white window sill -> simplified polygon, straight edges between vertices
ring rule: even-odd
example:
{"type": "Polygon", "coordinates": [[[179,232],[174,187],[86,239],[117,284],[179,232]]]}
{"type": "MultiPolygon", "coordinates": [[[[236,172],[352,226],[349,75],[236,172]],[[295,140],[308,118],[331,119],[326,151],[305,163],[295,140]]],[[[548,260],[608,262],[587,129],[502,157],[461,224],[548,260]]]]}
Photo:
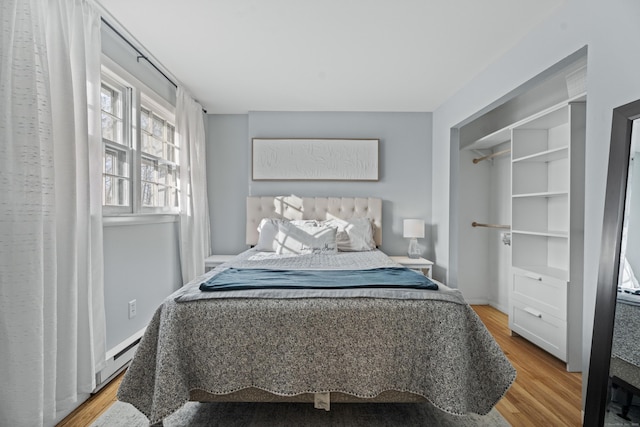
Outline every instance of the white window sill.
{"type": "Polygon", "coordinates": [[[103,227],[133,225],[156,224],[177,222],[179,218],[179,214],[139,214],[135,215],[119,215],[103,216],[103,227]]]}

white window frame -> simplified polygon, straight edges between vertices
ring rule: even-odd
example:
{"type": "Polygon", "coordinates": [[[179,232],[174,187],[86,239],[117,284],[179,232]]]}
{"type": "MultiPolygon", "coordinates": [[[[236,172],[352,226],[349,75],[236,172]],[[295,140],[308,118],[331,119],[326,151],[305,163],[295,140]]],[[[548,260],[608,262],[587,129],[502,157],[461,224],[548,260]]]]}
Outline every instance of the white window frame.
{"type": "MultiPolygon", "coordinates": [[[[126,167],[128,167],[127,176],[129,187],[127,194],[127,205],[123,206],[103,205],[103,214],[123,214],[132,213],[131,206],[133,195],[134,186],[132,172],[132,165],[135,159],[134,150],[134,143],[131,130],[132,126],[132,119],[131,115],[126,113],[131,110],[132,96],[132,90],[126,83],[120,79],[114,77],[113,73],[103,70],[101,80],[101,85],[103,83],[122,93],[122,131],[123,144],[112,143],[102,138],[103,152],[108,148],[120,153],[124,153],[127,158],[127,162],[126,167]]],[[[102,190],[104,194],[104,182],[103,180],[102,190]]]]}
{"type": "MultiPolygon", "coordinates": [[[[180,211],[180,207],[151,207],[142,205],[142,195],[141,166],[142,160],[140,118],[141,105],[144,105],[160,115],[175,128],[175,107],[156,93],[109,58],[103,55],[102,60],[102,79],[106,84],[120,88],[127,88],[127,103],[123,121],[125,139],[128,138],[130,155],[129,164],[129,178],[130,182],[128,206],[115,206],[103,205],[103,216],[108,217],[166,214],[177,215],[180,211]]],[[[179,201],[180,181],[176,179],[175,185],[179,201]]],[[[179,177],[180,171],[179,162],[172,162],[179,177]]],[[[103,150],[111,145],[103,140],[103,150]]],[[[174,142],[178,140],[177,129],[176,131],[174,142]]],[[[104,182],[101,189],[104,191],[104,182]]],[[[145,153],[144,157],[149,157],[145,153]]]]}

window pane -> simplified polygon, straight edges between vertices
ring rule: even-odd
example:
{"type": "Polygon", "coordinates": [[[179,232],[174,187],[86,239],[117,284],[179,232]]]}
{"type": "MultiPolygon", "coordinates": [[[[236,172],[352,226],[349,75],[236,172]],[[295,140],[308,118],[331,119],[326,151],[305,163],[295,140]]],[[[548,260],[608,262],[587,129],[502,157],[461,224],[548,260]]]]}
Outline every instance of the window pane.
{"type": "Polygon", "coordinates": [[[169,124],[167,124],[167,141],[172,144],[176,143],[175,142],[175,127],[169,124]]]}
{"type": "Polygon", "coordinates": [[[150,154],[152,154],[158,157],[164,157],[163,154],[163,142],[162,140],[155,137],[151,137],[151,149],[150,154]]]}
{"type": "Polygon", "coordinates": [[[123,129],[123,93],[103,83],[101,86],[101,117],[102,137],[109,141],[125,144],[123,129]]]}
{"type": "Polygon", "coordinates": [[[104,173],[113,175],[116,173],[117,163],[118,162],[117,153],[110,151],[105,151],[104,156],[104,173]]]}
{"type": "Polygon", "coordinates": [[[103,201],[103,205],[112,206],[128,206],[129,202],[129,183],[127,179],[119,178],[111,176],[104,176],[103,201]]]}
{"type": "Polygon", "coordinates": [[[103,172],[105,174],[115,175],[126,178],[129,176],[129,164],[128,159],[129,155],[127,149],[120,150],[110,146],[105,148],[103,156],[104,159],[103,172]]]}
{"type": "Polygon", "coordinates": [[[164,184],[166,183],[167,171],[167,165],[159,165],[158,167],[158,171],[157,182],[160,183],[164,184]]]}
{"type": "Polygon", "coordinates": [[[102,137],[110,141],[119,143],[123,144],[122,122],[114,117],[109,115],[105,113],[102,113],[102,137]]]}
{"type": "Polygon", "coordinates": [[[114,179],[109,176],[104,176],[104,180],[103,201],[103,205],[113,205],[115,199],[115,187],[113,183],[114,179]]]}
{"type": "Polygon", "coordinates": [[[154,115],[153,118],[153,126],[152,131],[153,135],[161,139],[164,137],[164,124],[165,124],[164,120],[163,120],[158,117],[154,115]]]}
{"type": "Polygon", "coordinates": [[[121,92],[111,88],[105,85],[101,85],[101,110],[110,114],[118,118],[122,119],[121,96],[121,92]]]}
{"type": "Polygon", "coordinates": [[[166,185],[169,186],[175,186],[174,179],[174,173],[172,169],[168,169],[167,172],[165,180],[166,185]]]}
{"type": "Polygon", "coordinates": [[[146,109],[141,109],[141,118],[140,116],[141,122],[141,129],[147,131],[151,130],[150,129],[149,124],[150,123],[149,118],[149,111],[145,110],[146,109]]]}
{"type": "Polygon", "coordinates": [[[157,197],[156,206],[161,207],[162,207],[166,205],[166,187],[161,185],[157,185],[158,192],[157,197]]]}
{"type": "Polygon", "coordinates": [[[156,176],[156,166],[154,161],[146,159],[143,159],[141,165],[141,179],[144,181],[155,182],[157,181],[156,176]]]}
{"type": "Polygon", "coordinates": [[[129,173],[129,161],[128,163],[129,152],[125,149],[120,150],[111,146],[105,146],[103,153],[103,205],[108,206],[130,206],[130,196],[129,189],[131,184],[128,177],[129,173]]]}
{"type": "Polygon", "coordinates": [[[109,89],[102,85],[101,90],[101,110],[109,112],[113,114],[113,105],[114,91],[109,89]]]}
{"type": "Polygon", "coordinates": [[[155,184],[148,182],[142,182],[142,202],[143,206],[151,207],[155,205],[155,194],[156,188],[155,184]]]}
{"type": "Polygon", "coordinates": [[[150,137],[147,133],[143,131],[141,134],[141,151],[147,153],[151,153],[150,137]]]}

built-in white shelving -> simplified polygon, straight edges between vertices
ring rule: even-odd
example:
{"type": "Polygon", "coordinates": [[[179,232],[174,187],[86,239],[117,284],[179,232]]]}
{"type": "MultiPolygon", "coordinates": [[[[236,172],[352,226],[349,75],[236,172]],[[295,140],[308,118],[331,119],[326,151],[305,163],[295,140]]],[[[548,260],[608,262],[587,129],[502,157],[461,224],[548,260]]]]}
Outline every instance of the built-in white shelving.
{"type": "Polygon", "coordinates": [[[567,363],[567,370],[581,371],[583,234],[584,194],[584,148],[585,104],[581,102],[559,105],[516,125],[511,129],[512,171],[512,263],[513,279],[509,299],[509,325],[512,331],[528,339],[567,363]]]}

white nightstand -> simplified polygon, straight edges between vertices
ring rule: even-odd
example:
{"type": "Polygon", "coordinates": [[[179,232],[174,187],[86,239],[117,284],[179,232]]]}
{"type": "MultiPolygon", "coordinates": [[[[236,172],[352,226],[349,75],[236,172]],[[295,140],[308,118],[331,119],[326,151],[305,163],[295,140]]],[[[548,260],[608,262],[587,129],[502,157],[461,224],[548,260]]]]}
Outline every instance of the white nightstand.
{"type": "Polygon", "coordinates": [[[434,263],[432,261],[422,258],[410,258],[407,256],[390,256],[391,259],[399,264],[403,265],[403,266],[420,272],[424,274],[428,277],[432,279],[432,267],[434,263]]]}
{"type": "Polygon", "coordinates": [[[204,262],[205,268],[205,272],[210,270],[225,262],[227,262],[234,258],[237,255],[211,255],[205,258],[204,262]]]}

